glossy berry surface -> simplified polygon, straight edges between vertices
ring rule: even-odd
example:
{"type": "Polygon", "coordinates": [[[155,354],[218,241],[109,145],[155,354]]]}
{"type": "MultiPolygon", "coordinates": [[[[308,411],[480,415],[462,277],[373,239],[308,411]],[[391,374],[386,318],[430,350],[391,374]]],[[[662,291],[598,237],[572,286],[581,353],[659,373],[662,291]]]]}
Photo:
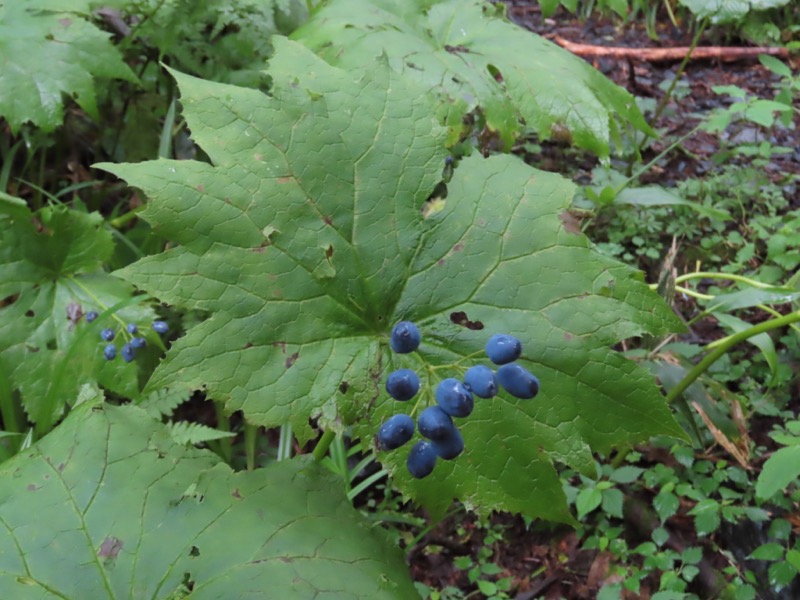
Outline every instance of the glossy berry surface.
{"type": "Polygon", "coordinates": [[[484,365],[476,365],[467,370],[464,377],[464,383],[465,387],[478,397],[485,398],[491,398],[495,396],[498,390],[495,374],[492,369],[484,365]]]}
{"type": "Polygon", "coordinates": [[[146,345],[146,341],[144,338],[140,337],[135,337],[130,342],[131,346],[135,349],[140,349],[145,347],[146,345]]]}
{"type": "Polygon", "coordinates": [[[418,441],[412,448],[409,453],[407,460],[407,467],[410,474],[414,477],[420,479],[430,475],[434,469],[437,458],[437,453],[432,443],[427,441],[418,441]]]}
{"type": "Polygon", "coordinates": [[[414,397],[418,391],[420,386],[420,381],[418,376],[412,369],[400,369],[391,373],[387,378],[385,388],[391,397],[400,401],[407,401],[414,397]]]}
{"type": "Polygon", "coordinates": [[[500,385],[513,396],[523,399],[532,399],[538,394],[539,388],[539,380],[533,375],[520,365],[516,363],[512,363],[500,367],[497,372],[497,379],[500,385]]]}
{"type": "Polygon", "coordinates": [[[494,334],[487,342],[485,348],[486,354],[493,363],[500,365],[508,364],[516,360],[520,357],[522,348],[520,340],[513,336],[505,334],[494,334]]]}
{"type": "Polygon", "coordinates": [[[418,418],[417,423],[421,435],[431,440],[444,440],[448,438],[455,427],[451,418],[440,406],[431,406],[422,411],[418,418]]]}
{"type": "Polygon", "coordinates": [[[138,331],[138,326],[134,323],[128,323],[126,327],[128,333],[132,334],[136,334],[138,331]]]}
{"type": "Polygon", "coordinates": [[[122,346],[120,353],[122,357],[125,362],[130,362],[134,360],[135,356],[135,348],[129,343],[127,343],[122,346]]]}
{"type": "Polygon", "coordinates": [[[110,328],[106,328],[101,331],[101,338],[106,341],[110,341],[109,342],[113,340],[115,336],[115,332],[114,330],[110,328]]]}
{"type": "Polygon", "coordinates": [[[461,432],[454,426],[447,437],[442,440],[434,441],[433,445],[438,457],[447,460],[453,460],[463,452],[464,448],[464,442],[461,432]]]}
{"type": "Polygon", "coordinates": [[[160,334],[164,334],[168,332],[169,328],[167,323],[163,321],[154,321],[152,325],[153,330],[160,334]]]}
{"type": "Polygon", "coordinates": [[[398,414],[389,418],[380,428],[377,435],[377,440],[381,449],[386,450],[393,450],[405,444],[412,438],[414,431],[414,421],[409,415],[403,414],[398,414]]]}
{"type": "Polygon", "coordinates": [[[91,323],[92,322],[98,318],[98,312],[94,311],[90,311],[86,313],[85,317],[87,322],[91,323]]]}
{"type": "Polygon", "coordinates": [[[112,360],[116,357],[117,351],[115,344],[109,344],[105,346],[103,351],[104,357],[108,360],[112,360]]]}
{"type": "Polygon", "coordinates": [[[419,347],[421,339],[421,334],[416,325],[408,321],[402,321],[393,327],[390,337],[390,346],[395,352],[403,354],[413,352],[419,347]]]}
{"type": "Polygon", "coordinates": [[[459,381],[453,378],[447,378],[438,385],[436,392],[436,400],[443,411],[453,417],[465,417],[472,413],[474,402],[471,392],[459,381]]]}

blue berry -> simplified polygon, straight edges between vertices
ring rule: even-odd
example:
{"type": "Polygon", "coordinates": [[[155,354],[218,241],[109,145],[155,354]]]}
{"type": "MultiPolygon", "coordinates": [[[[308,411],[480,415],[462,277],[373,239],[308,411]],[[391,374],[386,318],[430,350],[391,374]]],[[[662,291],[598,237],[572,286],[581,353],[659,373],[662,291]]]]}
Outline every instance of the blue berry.
{"type": "Polygon", "coordinates": [[[128,323],[126,327],[128,333],[132,334],[136,334],[138,331],[138,326],[134,323],[128,323]]]}
{"type": "Polygon", "coordinates": [[[108,360],[113,360],[116,356],[117,350],[115,344],[109,344],[105,346],[103,353],[104,357],[108,360]]]}
{"type": "Polygon", "coordinates": [[[467,370],[464,377],[464,386],[474,394],[482,398],[491,398],[495,396],[498,389],[494,373],[489,367],[482,365],[476,365],[467,370]]]}
{"type": "Polygon", "coordinates": [[[85,314],[86,321],[90,323],[97,319],[99,315],[98,312],[94,311],[90,311],[85,314]]]}
{"type": "Polygon", "coordinates": [[[442,440],[433,441],[433,446],[439,458],[446,460],[452,460],[462,453],[464,449],[464,441],[461,432],[454,426],[451,430],[448,437],[442,440]]]}
{"type": "Polygon", "coordinates": [[[453,378],[447,378],[438,385],[436,392],[436,398],[437,402],[444,412],[453,417],[465,417],[472,413],[474,402],[471,392],[460,382],[453,378]]]}
{"type": "Polygon", "coordinates": [[[387,378],[385,388],[391,397],[400,401],[407,401],[414,397],[418,391],[420,386],[420,381],[418,376],[412,369],[400,369],[391,373],[387,378]]]}
{"type": "Polygon", "coordinates": [[[499,365],[510,363],[516,360],[520,357],[522,348],[520,340],[513,336],[505,334],[496,334],[489,339],[485,347],[486,353],[492,362],[499,365]]]}
{"type": "Polygon", "coordinates": [[[431,406],[422,411],[418,418],[417,423],[419,431],[422,436],[434,441],[445,440],[451,435],[451,431],[456,428],[451,418],[440,406],[431,406]]]}
{"type": "Polygon", "coordinates": [[[412,352],[419,347],[421,339],[421,334],[416,325],[408,321],[402,321],[393,327],[390,337],[390,346],[395,352],[403,354],[412,352]]]}
{"type": "Polygon", "coordinates": [[[130,362],[134,360],[135,356],[135,349],[131,343],[127,343],[122,346],[121,351],[121,355],[125,362],[130,362]]]}
{"type": "Polygon", "coordinates": [[[412,438],[414,431],[414,424],[413,420],[409,415],[403,414],[398,414],[389,418],[380,428],[377,435],[377,439],[379,447],[384,450],[393,450],[405,444],[412,438]]]}
{"type": "Polygon", "coordinates": [[[411,475],[416,478],[421,479],[431,474],[435,466],[437,455],[436,451],[432,443],[427,441],[418,441],[412,448],[409,453],[407,460],[407,467],[411,475]]]}
{"type": "Polygon", "coordinates": [[[145,338],[139,337],[135,337],[130,342],[131,346],[135,349],[140,349],[145,347],[146,346],[146,342],[145,338]]]}
{"type": "Polygon", "coordinates": [[[163,321],[154,321],[152,325],[153,330],[160,334],[166,334],[169,330],[168,324],[163,321]]]}
{"type": "Polygon", "coordinates": [[[108,341],[109,342],[113,340],[115,336],[115,332],[114,329],[108,328],[101,330],[101,337],[104,341],[108,341]]]}
{"type": "Polygon", "coordinates": [[[539,388],[539,380],[524,368],[516,363],[512,363],[500,367],[497,372],[497,379],[501,386],[512,395],[518,398],[525,399],[529,399],[533,398],[538,394],[539,388]]]}

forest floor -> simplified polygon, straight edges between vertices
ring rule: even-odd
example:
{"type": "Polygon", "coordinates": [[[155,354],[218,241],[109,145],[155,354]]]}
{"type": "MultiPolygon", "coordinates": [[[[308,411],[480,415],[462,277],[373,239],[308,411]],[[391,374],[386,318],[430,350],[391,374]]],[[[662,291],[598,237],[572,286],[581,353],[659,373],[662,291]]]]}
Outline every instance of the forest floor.
{"type": "MultiPolygon", "coordinates": [[[[461,591],[442,598],[487,598],[475,585],[476,573],[467,566],[492,563],[500,569],[491,579],[510,578],[511,584],[502,597],[529,600],[536,598],[578,600],[596,599],[599,589],[614,578],[609,568],[615,558],[609,553],[581,549],[582,541],[575,529],[553,526],[526,526],[521,518],[501,514],[493,515],[489,522],[480,522],[463,511],[442,521],[408,551],[414,579],[441,591],[448,586],[461,591]]],[[[642,162],[648,162],[677,138],[691,130],[708,111],[731,102],[729,97],[715,93],[714,86],[735,85],[760,98],[773,98],[779,78],[754,57],[734,61],[712,60],[690,60],[674,94],[654,126],[665,133],[647,149],[642,162]]],[[[620,24],[618,20],[595,18],[583,23],[561,9],[550,19],[543,19],[536,2],[507,0],[509,17],[517,23],[551,40],[557,36],[573,42],[604,47],[655,48],[690,46],[692,32],[675,28],[666,17],[659,19],[657,42],[650,38],[642,22],[620,24]]],[[[641,183],[670,187],[687,178],[701,178],[714,167],[713,159],[723,141],[733,144],[759,142],[764,130],[744,121],[729,128],[720,136],[700,132],[690,137],[647,172],[641,183]]],[[[664,96],[665,85],[675,77],[681,61],[653,62],[606,57],[586,58],[593,66],[637,97],[649,98],[655,104],[664,96]]],[[[743,530],[722,528],[714,539],[698,540],[689,517],[670,518],[671,544],[676,549],[696,544],[710,549],[699,566],[701,573],[688,589],[702,598],[713,598],[713,572],[727,566],[719,551],[743,530]]],[[[567,159],[560,145],[542,142],[540,155],[525,158],[535,167],[571,176],[578,183],[587,183],[598,161],[592,155],[571,153],[567,159]]],[[[800,174],[800,121],[792,128],[773,128],[766,141],[775,146],[793,148],[795,152],[772,157],[764,170],[785,181],[785,174],[800,174]]],[[[626,499],[625,534],[629,547],[649,539],[648,527],[632,508],[638,503],[649,505],[653,498],[626,499]]],[[[711,31],[702,36],[698,46],[747,47],[741,40],[724,40],[711,31]]],[[[644,580],[640,591],[625,598],[649,598],[658,588],[658,580],[644,580]]],[[[787,193],[791,208],[800,208],[800,190],[797,177],[787,193]]],[[[643,462],[670,461],[670,455],[642,448],[643,462]]],[[[765,423],[754,433],[760,443],[770,444],[765,423]]],[[[798,597],[787,587],[788,596],[768,594],[762,597],[798,597]]],[[[797,56],[788,60],[794,73],[798,65],[797,56]]],[[[658,273],[646,273],[649,282],[657,280],[658,273]]]]}

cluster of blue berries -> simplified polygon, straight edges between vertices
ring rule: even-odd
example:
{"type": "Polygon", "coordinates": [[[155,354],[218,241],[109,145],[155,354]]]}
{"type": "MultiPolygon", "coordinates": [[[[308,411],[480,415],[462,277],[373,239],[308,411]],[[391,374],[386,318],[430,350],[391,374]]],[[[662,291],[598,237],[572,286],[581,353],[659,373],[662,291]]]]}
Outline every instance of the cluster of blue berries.
{"type": "MultiPolygon", "coordinates": [[[[468,417],[474,409],[474,396],[481,398],[492,398],[498,393],[498,385],[517,398],[530,399],[535,397],[539,390],[539,380],[515,361],[520,357],[522,349],[521,341],[511,335],[497,334],[488,339],[485,350],[490,360],[499,367],[496,373],[488,366],[476,365],[466,371],[463,382],[453,378],[443,379],[435,391],[436,405],[425,408],[417,418],[416,427],[424,439],[415,443],[408,455],[407,468],[414,478],[424,478],[432,472],[438,459],[452,460],[464,451],[464,438],[452,419],[468,417]]],[[[382,450],[394,450],[409,442],[415,433],[415,422],[409,414],[396,414],[383,423],[377,434],[377,443],[382,450]]],[[[399,401],[408,401],[416,395],[420,388],[420,378],[412,369],[400,369],[388,375],[385,387],[391,397],[399,401]]],[[[391,332],[390,345],[395,352],[403,354],[413,352],[420,346],[421,334],[416,325],[406,320],[397,324],[391,332]]]]}
{"type": "MultiPolygon", "coordinates": [[[[139,329],[137,324],[129,322],[126,326],[126,331],[132,336],[130,340],[122,345],[120,350],[120,354],[125,362],[132,362],[135,357],[136,351],[146,346],[146,341],[144,337],[139,336],[139,329]]],[[[111,343],[115,338],[117,332],[112,328],[106,328],[101,331],[100,336],[106,342],[110,342],[103,348],[103,354],[107,361],[113,360],[117,355],[117,344],[111,343]]],[[[168,332],[169,328],[166,322],[162,321],[154,321],[151,328],[159,334],[164,334],[168,332]]],[[[85,314],[86,321],[90,323],[98,318],[98,312],[94,311],[90,311],[85,314]]]]}

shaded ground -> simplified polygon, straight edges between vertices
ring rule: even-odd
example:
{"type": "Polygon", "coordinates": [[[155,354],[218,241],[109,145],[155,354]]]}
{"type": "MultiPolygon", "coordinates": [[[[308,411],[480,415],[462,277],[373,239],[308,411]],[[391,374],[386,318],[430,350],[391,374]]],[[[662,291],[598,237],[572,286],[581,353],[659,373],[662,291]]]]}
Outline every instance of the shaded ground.
{"type": "MultiPolygon", "coordinates": [[[[604,583],[615,581],[609,571],[614,559],[610,553],[581,550],[581,541],[574,530],[535,524],[527,528],[520,518],[497,514],[486,524],[478,525],[474,519],[461,513],[439,524],[408,552],[414,578],[438,590],[453,585],[470,598],[486,598],[469,577],[464,558],[459,569],[452,562],[469,556],[472,562],[495,563],[500,570],[486,579],[512,578],[508,597],[526,600],[537,598],[593,599],[604,583]]],[[[655,126],[664,133],[645,152],[644,163],[654,157],[678,137],[694,128],[702,114],[732,101],[713,92],[714,85],[734,85],[762,98],[773,98],[780,78],[753,59],[734,62],[692,61],[676,88],[675,99],[669,102],[655,126]]],[[[583,24],[561,10],[551,19],[543,19],[535,2],[508,0],[509,16],[521,25],[552,40],[556,34],[571,41],[602,46],[653,47],[689,46],[692,32],[675,29],[666,17],[660,20],[658,43],[651,40],[641,22],[622,26],[610,20],[596,19],[583,24]]],[[[708,538],[698,539],[686,506],[667,523],[670,535],[666,546],[678,552],[689,546],[702,546],[704,557],[699,566],[700,572],[688,589],[702,598],[714,598],[720,572],[732,563],[718,551],[737,544],[735,560],[740,561],[765,539],[762,529],[747,522],[740,526],[725,526],[708,538]]],[[[701,178],[714,167],[712,159],[719,150],[721,139],[703,132],[690,138],[647,173],[642,183],[655,183],[667,187],[687,178],[701,178]]],[[[608,77],[637,96],[651,99],[653,107],[663,96],[664,82],[674,79],[679,63],[658,63],[600,58],[589,61],[608,77]]],[[[589,155],[565,156],[564,147],[544,142],[540,153],[525,158],[538,168],[572,174],[575,180],[586,184],[597,161],[589,155]]],[[[800,174],[800,119],[795,118],[795,128],[778,127],[767,139],[771,144],[791,148],[792,152],[772,158],[763,169],[776,180],[786,180],[786,174],[800,174]]],[[[656,526],[651,510],[652,497],[627,498],[623,534],[630,547],[647,540],[656,526]]],[[[742,122],[731,127],[723,136],[731,136],[733,143],[760,141],[760,129],[742,122]]],[[[649,598],[658,588],[658,579],[645,579],[639,593],[628,598],[649,598]]],[[[771,443],[764,434],[772,423],[751,423],[759,443],[771,443]]],[[[800,192],[795,181],[787,192],[793,208],[800,208],[800,192]]],[[[644,460],[655,463],[673,460],[667,453],[646,452],[644,460]]],[[[720,44],[719,33],[711,31],[703,36],[700,45],[720,44]]],[[[782,595],[765,592],[762,598],[799,597],[797,590],[786,589],[782,595]]],[[[716,456],[730,459],[721,449],[716,456]]],[[[713,322],[707,334],[714,337],[713,322]]]]}

